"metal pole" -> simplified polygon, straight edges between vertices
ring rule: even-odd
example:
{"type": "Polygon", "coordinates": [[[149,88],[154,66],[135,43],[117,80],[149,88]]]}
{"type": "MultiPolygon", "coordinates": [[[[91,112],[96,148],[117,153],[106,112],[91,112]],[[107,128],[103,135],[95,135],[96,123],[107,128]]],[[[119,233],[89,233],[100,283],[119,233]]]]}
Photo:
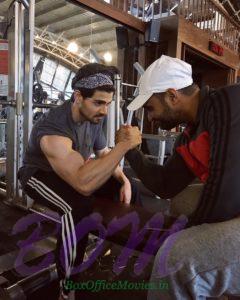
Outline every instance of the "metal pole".
{"type": "Polygon", "coordinates": [[[162,0],[160,0],[159,5],[159,11],[160,19],[162,16],[162,3],[163,5],[162,0]]]}
{"type": "Polygon", "coordinates": [[[159,141],[159,151],[158,160],[158,164],[163,165],[164,163],[165,153],[166,145],[166,141],[159,141]]]}
{"type": "Polygon", "coordinates": [[[33,52],[34,36],[34,32],[35,4],[35,0],[30,0],[29,7],[29,12],[27,20],[27,23],[25,27],[25,45],[26,43],[25,50],[25,78],[24,101],[24,143],[26,146],[31,132],[32,126],[33,107],[32,100],[33,73],[33,52]]]}
{"type": "Polygon", "coordinates": [[[119,74],[116,74],[114,79],[115,85],[115,124],[116,132],[120,127],[120,109],[121,91],[121,78],[119,74]]]}
{"type": "Polygon", "coordinates": [[[109,107],[108,111],[107,120],[107,145],[109,148],[113,148],[115,145],[115,104],[113,100],[109,107]]]}
{"type": "MultiPolygon", "coordinates": [[[[19,157],[19,167],[22,166],[23,157],[23,153],[25,152],[28,142],[32,128],[33,116],[33,107],[32,102],[33,94],[32,96],[33,76],[33,56],[34,32],[35,22],[34,24],[35,16],[35,0],[29,0],[29,9],[25,11],[24,37],[25,43],[25,51],[24,56],[25,60],[24,77],[25,78],[24,83],[24,107],[22,124],[21,129],[23,126],[22,139],[23,145],[21,145],[22,151],[19,157]]],[[[28,198],[23,199],[25,205],[28,207],[28,198]]],[[[21,190],[19,194],[20,187],[18,187],[18,192],[19,196],[23,195],[21,190]]]]}
{"type": "Polygon", "coordinates": [[[122,86],[125,86],[137,88],[139,87],[136,85],[125,83],[121,83],[122,86]]]}
{"type": "MultiPolygon", "coordinates": [[[[21,80],[19,79],[21,70],[20,66],[21,58],[21,53],[22,49],[21,44],[21,28],[22,30],[21,5],[17,2],[15,2],[13,16],[9,16],[14,18],[14,22],[12,26],[10,26],[8,34],[9,46],[9,57],[11,57],[10,63],[9,82],[9,89],[8,102],[12,102],[13,100],[17,98],[17,94],[22,92],[20,88],[21,84],[21,80]]],[[[7,187],[7,198],[11,201],[15,198],[16,194],[16,186],[17,180],[16,176],[17,154],[17,120],[16,111],[15,107],[11,106],[12,107],[8,107],[7,114],[7,163],[6,169],[7,187]]]]}
{"type": "Polygon", "coordinates": [[[145,18],[145,1],[147,0],[143,0],[143,4],[142,2],[143,6],[142,11],[142,19],[144,22],[145,18]]]}

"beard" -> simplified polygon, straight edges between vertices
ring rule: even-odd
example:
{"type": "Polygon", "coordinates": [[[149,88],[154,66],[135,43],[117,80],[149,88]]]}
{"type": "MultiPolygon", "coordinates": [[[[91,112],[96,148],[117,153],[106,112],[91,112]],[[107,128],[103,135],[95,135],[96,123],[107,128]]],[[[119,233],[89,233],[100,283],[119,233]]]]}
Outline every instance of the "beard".
{"type": "Polygon", "coordinates": [[[97,114],[91,117],[83,112],[84,111],[80,111],[81,116],[83,117],[85,121],[89,121],[91,123],[95,124],[99,124],[105,115],[101,114],[97,114]]]}
{"type": "Polygon", "coordinates": [[[165,117],[163,118],[159,118],[156,122],[159,127],[164,130],[170,130],[176,127],[183,122],[178,119],[174,118],[169,118],[165,117]]]}
{"type": "Polygon", "coordinates": [[[159,117],[155,118],[155,120],[157,124],[161,129],[166,130],[170,130],[176,127],[180,124],[183,123],[184,117],[183,118],[183,113],[179,111],[177,112],[172,111],[167,105],[166,103],[165,106],[163,113],[159,117]]]}

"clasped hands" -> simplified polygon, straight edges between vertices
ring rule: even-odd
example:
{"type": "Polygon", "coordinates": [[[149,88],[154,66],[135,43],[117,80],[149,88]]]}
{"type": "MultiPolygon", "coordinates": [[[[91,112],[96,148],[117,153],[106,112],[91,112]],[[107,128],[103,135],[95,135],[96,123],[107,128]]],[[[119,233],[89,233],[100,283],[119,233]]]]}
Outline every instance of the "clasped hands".
{"type": "Polygon", "coordinates": [[[121,143],[127,143],[129,150],[135,148],[142,143],[142,135],[138,127],[136,126],[124,125],[123,124],[117,132],[116,131],[116,136],[115,138],[116,144],[121,143]]]}

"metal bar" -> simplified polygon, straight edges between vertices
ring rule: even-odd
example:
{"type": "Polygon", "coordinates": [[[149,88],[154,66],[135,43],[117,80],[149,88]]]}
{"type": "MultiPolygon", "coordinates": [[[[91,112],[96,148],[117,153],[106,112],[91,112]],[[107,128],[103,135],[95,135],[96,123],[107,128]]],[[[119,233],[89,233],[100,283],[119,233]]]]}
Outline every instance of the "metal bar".
{"type": "Polygon", "coordinates": [[[230,48],[229,37],[229,22],[226,18],[225,26],[226,24],[225,35],[225,45],[230,48]]]}
{"type": "Polygon", "coordinates": [[[128,111],[128,114],[126,123],[127,125],[131,125],[134,111],[128,111]]]}
{"type": "Polygon", "coordinates": [[[155,4],[154,0],[153,0],[151,4],[152,6],[152,10],[151,19],[154,19],[154,10],[155,4]]]}
{"type": "Polygon", "coordinates": [[[145,1],[147,0],[143,0],[142,14],[142,19],[144,22],[145,18],[145,3],[146,5],[145,1]]]}
{"type": "Polygon", "coordinates": [[[142,137],[144,139],[157,140],[164,141],[170,138],[175,138],[179,136],[180,132],[167,132],[166,134],[160,133],[158,135],[154,134],[144,134],[143,132],[142,137]]]}
{"type": "Polygon", "coordinates": [[[212,4],[210,1],[209,5],[210,17],[210,32],[209,33],[211,37],[213,35],[212,28],[213,19],[212,16],[212,4]]]}
{"type": "MultiPolygon", "coordinates": [[[[21,29],[21,25],[19,28],[20,18],[19,19],[20,11],[20,5],[18,2],[14,2],[14,9],[13,14],[8,16],[14,20],[8,31],[9,49],[9,57],[11,57],[10,63],[9,82],[9,91],[8,102],[12,103],[12,99],[16,99],[16,93],[19,92],[19,66],[18,68],[19,60],[18,50],[19,42],[19,32],[21,29]]],[[[9,106],[7,110],[7,156],[8,162],[6,170],[7,184],[7,198],[12,200],[15,196],[16,186],[16,160],[17,146],[16,133],[17,123],[14,106],[9,106]]]]}
{"type": "Polygon", "coordinates": [[[9,100],[11,101],[0,100],[0,105],[6,106],[4,105],[9,106],[14,106],[15,108],[16,104],[16,101],[13,101],[9,100]]]}
{"type": "Polygon", "coordinates": [[[220,36],[221,34],[220,21],[221,16],[218,10],[217,26],[218,41],[220,41],[221,37],[220,36]]]}
{"type": "Polygon", "coordinates": [[[234,44],[232,31],[231,22],[230,25],[229,32],[229,36],[230,48],[233,49],[234,49],[234,44]]]}
{"type": "Polygon", "coordinates": [[[28,210],[32,212],[42,216],[46,218],[55,222],[56,223],[62,224],[61,219],[57,219],[57,217],[54,217],[49,214],[46,213],[38,210],[34,208],[29,208],[28,210]]]}
{"type": "Polygon", "coordinates": [[[206,30],[206,8],[207,10],[206,4],[207,0],[205,0],[204,2],[204,6],[203,21],[203,30],[206,30]]]}
{"type": "Polygon", "coordinates": [[[126,13],[128,10],[128,0],[124,0],[124,4],[123,9],[126,13]]]}
{"type": "MultiPolygon", "coordinates": [[[[180,6],[181,1],[180,0],[177,0],[177,3],[174,7],[176,8],[177,6],[177,14],[180,15],[184,15],[184,11],[183,13],[184,9],[183,6],[180,6]]],[[[185,0],[182,1],[183,3],[184,1],[185,0]]],[[[174,8],[170,9],[173,10],[173,9],[174,8]]]]}
{"type": "Polygon", "coordinates": [[[223,44],[226,45],[226,31],[227,27],[226,23],[226,19],[224,16],[223,23],[224,28],[223,31],[223,44]]]}
{"type": "Polygon", "coordinates": [[[238,51],[239,40],[238,38],[239,36],[238,37],[239,33],[235,28],[234,30],[234,35],[235,47],[234,47],[236,52],[237,49],[238,51]]]}
{"type": "Polygon", "coordinates": [[[137,71],[140,76],[142,76],[143,75],[145,70],[144,69],[141,65],[141,64],[138,63],[140,62],[135,62],[133,65],[134,67],[137,71]]]}
{"type": "Polygon", "coordinates": [[[190,11],[190,0],[188,0],[187,9],[187,19],[189,19],[190,11]]]}
{"type": "MultiPolygon", "coordinates": [[[[168,0],[167,4],[168,2],[168,16],[170,16],[170,0],[168,0]]],[[[153,2],[154,2],[154,1],[153,0],[153,2]]]]}
{"type": "Polygon", "coordinates": [[[11,286],[6,288],[5,290],[10,299],[27,299],[26,295],[30,294],[48,284],[54,280],[57,279],[57,272],[56,267],[55,265],[42,270],[39,272],[35,273],[32,275],[19,281],[15,284],[11,286]]]}
{"type": "MultiPolygon", "coordinates": [[[[32,108],[53,108],[58,106],[60,105],[55,104],[39,103],[33,103],[32,106],[32,108]]],[[[16,101],[10,101],[0,100],[0,105],[12,107],[16,107],[16,101]]],[[[23,103],[23,107],[25,107],[25,103],[23,103]]],[[[135,87],[134,85],[133,87],[135,87]]],[[[1,124],[1,120],[0,122],[1,124]]]]}
{"type": "Polygon", "coordinates": [[[137,0],[137,18],[139,18],[139,1],[141,0],[137,0]]]}
{"type": "Polygon", "coordinates": [[[224,44],[224,18],[222,14],[221,19],[221,43],[224,44]]]}
{"type": "Polygon", "coordinates": [[[115,104],[113,100],[110,105],[108,110],[107,121],[107,145],[110,149],[111,148],[115,146],[115,104]]]}
{"type": "Polygon", "coordinates": [[[133,8],[133,4],[134,0],[131,0],[130,7],[130,11],[132,15],[133,8]]]}
{"type": "Polygon", "coordinates": [[[33,103],[32,107],[35,108],[53,108],[58,106],[60,105],[55,104],[51,104],[37,103],[33,103]]]}
{"type": "Polygon", "coordinates": [[[206,3],[206,7],[207,19],[207,23],[206,21],[207,25],[207,31],[209,34],[209,19],[210,21],[209,14],[209,9],[210,3],[208,0],[206,3]]]}
{"type": "Polygon", "coordinates": [[[202,30],[204,25],[203,18],[203,12],[204,14],[203,7],[204,3],[205,2],[201,1],[201,10],[200,23],[200,27],[202,30]]]}
{"type": "Polygon", "coordinates": [[[140,132],[142,133],[143,132],[144,120],[144,116],[145,110],[144,112],[144,107],[142,107],[141,121],[140,126],[140,132]]]}
{"type": "Polygon", "coordinates": [[[0,188],[0,195],[4,197],[8,196],[7,195],[7,193],[6,189],[4,189],[0,188]]]}
{"type": "Polygon", "coordinates": [[[215,39],[216,37],[216,8],[213,4],[213,13],[214,17],[213,22],[213,35],[215,39]]]}
{"type": "Polygon", "coordinates": [[[116,132],[120,127],[120,103],[121,97],[120,93],[121,89],[121,78],[119,74],[115,75],[115,86],[116,90],[115,95],[115,124],[116,132]]]}
{"type": "Polygon", "coordinates": [[[164,163],[165,155],[166,145],[166,141],[159,141],[159,149],[157,163],[161,165],[165,164],[164,163]]]}
{"type": "Polygon", "coordinates": [[[230,23],[227,19],[227,30],[226,35],[227,33],[227,45],[230,49],[231,48],[230,45],[230,23]]]}
{"type": "Polygon", "coordinates": [[[199,0],[197,0],[196,9],[197,7],[197,17],[196,24],[198,28],[200,24],[198,26],[198,24],[201,19],[201,14],[199,10],[199,0]]]}
{"type": "Polygon", "coordinates": [[[164,0],[160,0],[159,4],[159,8],[160,18],[162,17],[162,6],[163,2],[162,1],[164,0]]]}
{"type": "Polygon", "coordinates": [[[134,85],[126,83],[121,83],[122,86],[125,86],[138,88],[138,86],[136,85],[134,85]]]}
{"type": "Polygon", "coordinates": [[[192,0],[191,5],[191,11],[190,9],[191,15],[191,22],[194,23],[194,0],[192,0]]]}

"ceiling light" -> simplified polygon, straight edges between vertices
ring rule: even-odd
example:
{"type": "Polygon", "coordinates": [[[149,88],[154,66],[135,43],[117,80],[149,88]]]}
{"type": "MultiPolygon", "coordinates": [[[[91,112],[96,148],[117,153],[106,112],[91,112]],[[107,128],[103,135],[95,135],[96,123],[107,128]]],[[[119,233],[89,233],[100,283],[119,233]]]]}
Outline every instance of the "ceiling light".
{"type": "Polygon", "coordinates": [[[71,44],[70,42],[67,48],[68,51],[74,53],[76,53],[78,50],[78,46],[75,42],[71,42],[71,44]]]}
{"type": "Polygon", "coordinates": [[[103,55],[105,62],[112,62],[112,60],[113,58],[111,53],[109,52],[107,52],[103,55]]]}

